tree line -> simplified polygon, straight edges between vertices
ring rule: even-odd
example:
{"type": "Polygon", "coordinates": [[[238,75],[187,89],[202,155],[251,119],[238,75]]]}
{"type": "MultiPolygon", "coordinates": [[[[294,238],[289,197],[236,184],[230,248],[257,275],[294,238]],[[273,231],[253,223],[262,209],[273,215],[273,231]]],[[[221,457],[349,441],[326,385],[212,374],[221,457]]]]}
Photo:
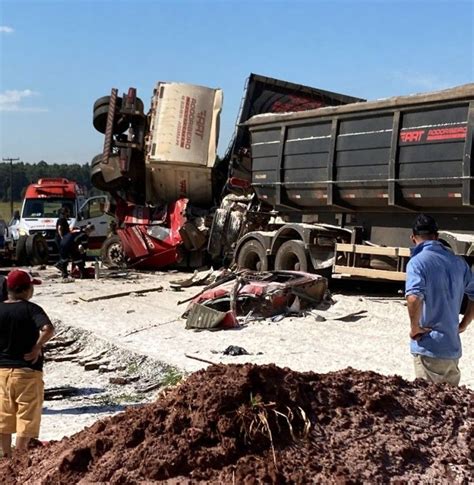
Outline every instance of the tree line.
{"type": "Polygon", "coordinates": [[[84,187],[92,194],[96,192],[92,187],[90,180],[90,164],[49,164],[43,160],[37,163],[32,163],[14,162],[12,168],[12,187],[10,187],[10,163],[6,162],[0,163],[0,201],[6,202],[10,200],[10,194],[13,193],[13,200],[18,201],[22,199],[29,184],[37,182],[41,178],[66,178],[73,181],[84,187]]]}

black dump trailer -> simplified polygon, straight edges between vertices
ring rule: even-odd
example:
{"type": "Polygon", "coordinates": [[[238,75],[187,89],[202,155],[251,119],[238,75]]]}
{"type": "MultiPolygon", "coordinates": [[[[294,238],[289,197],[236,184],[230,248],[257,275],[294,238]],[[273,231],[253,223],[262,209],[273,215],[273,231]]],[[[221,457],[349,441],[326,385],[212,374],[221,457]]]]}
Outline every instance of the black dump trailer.
{"type": "Polygon", "coordinates": [[[257,115],[272,113],[298,112],[317,109],[329,106],[337,106],[366,101],[364,99],[345,95],[252,73],[247,78],[234,132],[225,154],[219,164],[215,167],[214,176],[218,184],[217,197],[221,195],[222,187],[227,181],[229,173],[241,180],[251,181],[251,149],[250,133],[244,122],[257,115]]]}
{"type": "Polygon", "coordinates": [[[239,265],[281,269],[329,269],[341,276],[403,280],[406,263],[409,257],[410,228],[417,213],[426,212],[436,217],[440,230],[440,238],[458,254],[466,257],[471,263],[474,255],[474,174],[473,147],[474,115],[474,83],[438,92],[355,103],[300,112],[255,116],[246,123],[251,135],[252,184],[259,200],[268,210],[272,217],[267,227],[246,234],[237,242],[236,257],[239,265]]]}

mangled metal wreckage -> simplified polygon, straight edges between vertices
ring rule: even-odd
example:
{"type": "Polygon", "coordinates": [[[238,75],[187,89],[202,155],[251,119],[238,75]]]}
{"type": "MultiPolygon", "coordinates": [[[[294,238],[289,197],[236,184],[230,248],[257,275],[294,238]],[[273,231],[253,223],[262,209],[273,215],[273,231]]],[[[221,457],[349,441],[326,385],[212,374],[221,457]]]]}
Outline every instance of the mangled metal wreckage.
{"type": "Polygon", "coordinates": [[[238,272],[226,272],[214,283],[208,286],[193,298],[183,316],[187,319],[186,328],[208,329],[217,328],[234,328],[255,318],[259,319],[271,317],[277,315],[298,315],[312,306],[320,304],[324,298],[328,297],[328,284],[327,279],[319,275],[293,271],[254,272],[245,270],[238,272]]]}
{"type": "Polygon", "coordinates": [[[104,245],[102,251],[103,260],[110,265],[126,264],[136,268],[158,268],[177,264],[188,267],[200,267],[207,259],[217,260],[221,263],[232,259],[236,242],[243,233],[264,228],[271,217],[269,213],[260,211],[262,204],[257,198],[251,186],[251,144],[248,131],[242,124],[255,114],[308,110],[330,105],[337,105],[357,100],[349,97],[252,74],[248,79],[235,133],[224,158],[218,161],[216,154],[220,115],[223,97],[222,90],[177,83],[158,83],[154,92],[149,113],[145,114],[144,105],[133,87],[121,97],[114,88],[110,95],[99,99],[94,103],[93,126],[104,135],[104,149],[91,162],[92,185],[111,194],[113,201],[109,210],[117,218],[114,233],[104,245]]]}
{"type": "Polygon", "coordinates": [[[220,264],[235,260],[237,267],[260,271],[273,270],[317,271],[345,277],[403,280],[408,259],[411,225],[416,211],[433,212],[441,228],[440,237],[455,253],[474,263],[474,152],[474,83],[437,92],[365,102],[364,100],[251,74],[249,78],[233,138],[223,159],[217,161],[216,152],[222,97],[221,90],[175,83],[157,83],[148,115],[133,88],[121,97],[116,89],[94,103],[94,127],[105,135],[103,152],[92,160],[91,171],[93,185],[112,194],[111,212],[116,216],[116,233],[106,241],[102,251],[105,262],[143,268],[159,268],[172,265],[199,267],[212,260],[220,264]]]}

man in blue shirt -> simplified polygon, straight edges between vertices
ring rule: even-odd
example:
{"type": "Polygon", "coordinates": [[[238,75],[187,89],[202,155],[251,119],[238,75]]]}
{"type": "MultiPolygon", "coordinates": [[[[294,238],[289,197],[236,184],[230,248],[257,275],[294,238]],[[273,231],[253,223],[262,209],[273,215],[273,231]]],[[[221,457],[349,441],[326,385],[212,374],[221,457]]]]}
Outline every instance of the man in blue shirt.
{"type": "Polygon", "coordinates": [[[410,348],[415,360],[415,376],[436,383],[445,382],[458,386],[460,379],[460,372],[457,364],[462,353],[460,335],[468,326],[474,318],[474,279],[471,270],[463,258],[456,256],[439,241],[437,224],[432,217],[421,214],[416,219],[413,228],[412,242],[416,245],[407,266],[406,297],[411,326],[410,334],[411,342],[410,348]],[[469,298],[468,305],[463,318],[459,323],[459,314],[464,294],[469,298]]]}

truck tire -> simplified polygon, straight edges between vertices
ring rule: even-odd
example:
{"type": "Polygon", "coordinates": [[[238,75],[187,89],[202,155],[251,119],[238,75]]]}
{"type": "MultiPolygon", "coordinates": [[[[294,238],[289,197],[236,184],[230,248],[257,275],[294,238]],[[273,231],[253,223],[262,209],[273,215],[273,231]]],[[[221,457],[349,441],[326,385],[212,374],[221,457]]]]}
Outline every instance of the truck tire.
{"type": "Polygon", "coordinates": [[[209,237],[208,246],[208,251],[212,258],[217,258],[224,255],[222,253],[223,248],[223,244],[225,239],[225,227],[227,219],[228,211],[225,209],[218,208],[215,212],[213,219],[209,237]]]}
{"type": "Polygon", "coordinates": [[[286,270],[308,272],[310,265],[303,241],[295,240],[291,240],[282,244],[276,253],[275,266],[275,270],[286,270]]]}
{"type": "Polygon", "coordinates": [[[101,259],[104,265],[109,268],[122,268],[126,266],[125,257],[123,250],[123,246],[119,236],[114,234],[107,238],[104,242],[101,248],[101,259]]]}
{"type": "Polygon", "coordinates": [[[26,239],[26,254],[29,264],[34,265],[43,265],[48,263],[48,247],[47,243],[45,239],[40,233],[29,235],[26,239]]]}
{"type": "Polygon", "coordinates": [[[250,240],[245,242],[238,253],[237,262],[238,269],[247,269],[255,271],[268,271],[268,258],[265,249],[259,241],[255,240],[250,240]]]}
{"type": "MultiPolygon", "coordinates": [[[[93,111],[94,111],[100,107],[107,105],[110,103],[110,96],[104,96],[102,97],[97,99],[94,104],[93,111]]],[[[136,106],[137,110],[143,113],[144,109],[144,104],[141,98],[136,98],[136,106]]],[[[121,106],[122,108],[123,98],[118,96],[117,99],[116,105],[120,110],[121,106]]]]}
{"type": "Polygon", "coordinates": [[[16,265],[18,266],[22,266],[27,264],[27,259],[26,246],[27,236],[20,236],[17,242],[16,241],[15,253],[15,257],[16,265]]]}
{"type": "MultiPolygon", "coordinates": [[[[93,106],[93,112],[94,112],[99,108],[104,106],[108,106],[110,102],[110,95],[106,96],[104,96],[96,100],[93,106]]],[[[119,110],[120,109],[122,105],[122,99],[119,95],[116,100],[116,106],[119,110]]]]}
{"type": "MultiPolygon", "coordinates": [[[[93,125],[96,130],[105,135],[106,130],[108,113],[109,109],[109,105],[100,106],[94,110],[93,115],[93,125]]],[[[114,121],[113,134],[120,134],[127,130],[129,124],[129,120],[127,116],[121,117],[117,116],[117,109],[116,114],[114,121]]]]}

